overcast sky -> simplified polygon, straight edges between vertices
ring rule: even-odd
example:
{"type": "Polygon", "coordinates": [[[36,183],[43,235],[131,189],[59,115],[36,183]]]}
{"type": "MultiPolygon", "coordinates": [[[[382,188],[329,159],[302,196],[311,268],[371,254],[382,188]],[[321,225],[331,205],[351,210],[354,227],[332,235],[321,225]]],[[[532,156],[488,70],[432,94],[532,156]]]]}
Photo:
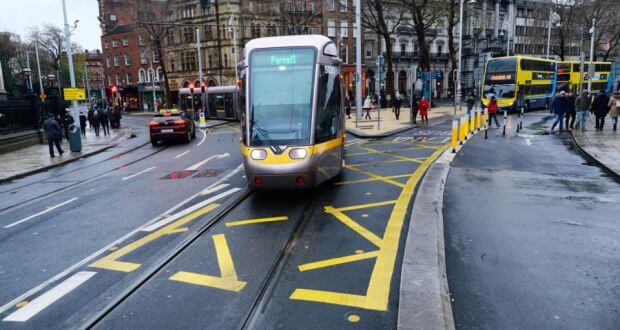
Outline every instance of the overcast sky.
{"type": "MultiPolygon", "coordinates": [[[[35,25],[42,25],[45,23],[51,23],[60,27],[64,26],[62,7],[62,0],[1,0],[0,19],[0,31],[7,31],[16,33],[22,36],[23,39],[27,39],[28,27],[35,25]]],[[[100,38],[101,32],[97,18],[98,14],[98,9],[97,0],[64,0],[66,1],[69,24],[72,25],[75,20],[79,20],[78,27],[72,36],[72,42],[78,43],[86,50],[101,49],[100,38]]]]}

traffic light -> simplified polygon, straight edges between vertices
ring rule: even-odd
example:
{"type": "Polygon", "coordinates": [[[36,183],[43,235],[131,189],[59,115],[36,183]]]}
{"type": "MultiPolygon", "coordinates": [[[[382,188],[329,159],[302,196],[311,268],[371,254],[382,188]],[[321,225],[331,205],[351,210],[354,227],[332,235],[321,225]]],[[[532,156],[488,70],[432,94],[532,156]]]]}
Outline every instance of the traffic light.
{"type": "Polygon", "coordinates": [[[194,85],[192,84],[189,85],[190,92],[193,96],[194,90],[194,85]]]}
{"type": "Polygon", "coordinates": [[[112,96],[115,98],[117,97],[118,89],[118,87],[116,86],[112,86],[111,89],[112,96]]]}
{"type": "Polygon", "coordinates": [[[201,90],[201,91],[204,95],[206,88],[206,87],[204,83],[205,82],[201,82],[200,86],[201,90]]]}

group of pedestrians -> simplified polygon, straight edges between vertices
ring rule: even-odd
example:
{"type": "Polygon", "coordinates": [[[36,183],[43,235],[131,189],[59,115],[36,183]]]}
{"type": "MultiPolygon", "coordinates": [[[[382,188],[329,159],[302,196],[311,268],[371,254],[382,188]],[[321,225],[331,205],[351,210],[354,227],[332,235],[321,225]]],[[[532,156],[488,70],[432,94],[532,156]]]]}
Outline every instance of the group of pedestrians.
{"type": "Polygon", "coordinates": [[[428,100],[423,96],[417,94],[413,94],[410,107],[411,111],[412,123],[417,126],[417,117],[419,113],[422,123],[428,125],[428,113],[430,110],[430,104],[428,100]]]}
{"type": "MultiPolygon", "coordinates": [[[[85,138],[87,126],[94,131],[96,136],[99,137],[101,132],[106,136],[110,134],[110,128],[120,128],[120,121],[122,117],[122,110],[119,105],[113,106],[104,101],[92,101],[89,106],[86,115],[82,110],[79,115],[81,134],[85,138]]],[[[61,147],[63,135],[69,140],[69,131],[70,125],[74,123],[74,120],[67,110],[61,115],[56,117],[50,114],[43,123],[43,127],[48,141],[50,156],[55,158],[54,149],[54,145],[61,156],[64,152],[61,147]]]]}
{"type": "Polygon", "coordinates": [[[552,133],[558,125],[560,132],[564,130],[564,121],[567,129],[580,129],[582,132],[586,130],[586,122],[589,112],[595,116],[595,129],[601,132],[604,128],[606,116],[609,114],[612,120],[612,127],[613,131],[617,131],[618,118],[620,111],[620,93],[616,92],[610,97],[603,89],[593,98],[585,89],[579,96],[575,97],[572,92],[560,91],[554,99],[551,105],[551,109],[556,118],[551,128],[552,133]]]}

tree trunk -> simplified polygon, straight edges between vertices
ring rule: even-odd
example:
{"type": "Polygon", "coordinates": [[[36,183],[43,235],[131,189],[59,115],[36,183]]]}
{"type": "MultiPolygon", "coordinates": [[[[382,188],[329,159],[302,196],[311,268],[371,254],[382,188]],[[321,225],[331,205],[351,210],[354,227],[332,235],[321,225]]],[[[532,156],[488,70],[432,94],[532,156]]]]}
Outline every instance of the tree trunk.
{"type": "MultiPolygon", "coordinates": [[[[162,50],[160,36],[157,36],[156,40],[155,38],[155,43],[159,59],[160,59],[160,67],[162,70],[162,72],[164,80],[164,87],[165,99],[167,104],[170,104],[171,101],[169,84],[167,70],[167,66],[164,59],[164,55],[162,50]]],[[[157,74],[155,71],[153,75],[157,74]]]]}
{"type": "Polygon", "coordinates": [[[383,36],[386,46],[386,64],[387,68],[386,75],[386,86],[387,94],[391,97],[387,105],[391,108],[391,102],[395,99],[394,82],[393,62],[392,57],[392,46],[391,39],[389,34],[383,36]]]}

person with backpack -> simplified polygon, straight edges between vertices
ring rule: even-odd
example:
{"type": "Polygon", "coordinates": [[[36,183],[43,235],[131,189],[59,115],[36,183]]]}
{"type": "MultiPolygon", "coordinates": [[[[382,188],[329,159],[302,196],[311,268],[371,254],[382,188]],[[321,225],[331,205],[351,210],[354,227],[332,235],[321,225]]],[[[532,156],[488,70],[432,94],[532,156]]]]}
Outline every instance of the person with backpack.
{"type": "Polygon", "coordinates": [[[490,102],[489,103],[487,107],[488,113],[488,122],[489,126],[493,126],[491,120],[493,119],[498,129],[499,127],[500,129],[500,125],[497,118],[497,114],[499,110],[497,103],[497,100],[495,96],[491,96],[490,102]]]}
{"type": "Polygon", "coordinates": [[[602,131],[604,127],[605,122],[605,118],[609,111],[608,105],[609,103],[609,98],[604,90],[600,90],[600,92],[594,99],[592,106],[592,111],[595,116],[595,129],[602,131]]]}
{"type": "Polygon", "coordinates": [[[465,101],[466,102],[467,112],[468,115],[471,115],[471,112],[475,105],[475,103],[476,101],[474,92],[473,91],[469,93],[465,101]]]}
{"type": "Polygon", "coordinates": [[[581,95],[575,100],[576,118],[577,118],[575,128],[579,128],[582,132],[586,130],[585,128],[587,116],[590,109],[591,103],[591,99],[589,95],[587,90],[583,90],[581,95]]]}

